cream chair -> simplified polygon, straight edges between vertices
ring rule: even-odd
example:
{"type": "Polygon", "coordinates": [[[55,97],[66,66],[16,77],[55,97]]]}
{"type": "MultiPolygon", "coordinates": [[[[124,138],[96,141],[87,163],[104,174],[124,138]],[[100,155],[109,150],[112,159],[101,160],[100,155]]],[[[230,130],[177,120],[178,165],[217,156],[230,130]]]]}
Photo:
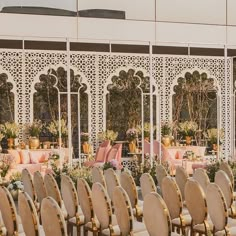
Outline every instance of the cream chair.
{"type": "Polygon", "coordinates": [[[131,205],[132,206],[134,215],[137,219],[137,220],[142,221],[143,203],[143,201],[138,200],[138,196],[137,189],[135,182],[132,176],[129,172],[124,172],[126,171],[122,172],[120,178],[120,182],[122,187],[127,193],[129,197],[131,205]]]}
{"type": "Polygon", "coordinates": [[[205,194],[199,183],[196,180],[192,179],[188,179],[185,185],[185,195],[186,205],[188,209],[192,219],[191,226],[191,235],[194,235],[195,233],[207,235],[211,235],[211,233],[213,229],[212,223],[207,219],[208,214],[207,210],[207,206],[205,194]]]}
{"type": "Polygon", "coordinates": [[[92,174],[92,182],[94,183],[98,182],[101,183],[106,189],[106,184],[102,169],[98,167],[93,167],[91,172],[92,174]]]}
{"type": "Polygon", "coordinates": [[[73,226],[75,226],[77,230],[77,235],[80,235],[80,230],[82,225],[84,225],[84,216],[81,209],[80,208],[76,189],[73,182],[69,176],[63,175],[61,177],[61,193],[65,208],[68,214],[68,219],[67,224],[68,234],[73,233],[73,226]]]}
{"type": "Polygon", "coordinates": [[[117,186],[114,190],[113,195],[114,207],[115,213],[120,230],[121,235],[138,235],[142,236],[149,235],[144,224],[140,222],[135,221],[133,215],[132,209],[129,198],[126,192],[121,186],[117,186]]]}
{"type": "Polygon", "coordinates": [[[25,192],[20,192],[18,196],[18,204],[19,214],[21,218],[22,225],[26,236],[44,236],[45,234],[43,228],[39,223],[38,214],[37,216],[37,211],[33,202],[29,195],[25,192]]]}
{"type": "Polygon", "coordinates": [[[169,213],[166,205],[162,198],[161,198],[159,194],[153,192],[147,194],[144,199],[144,209],[143,207],[144,220],[148,233],[148,235],[153,236],[176,236],[180,234],[178,234],[171,232],[171,222],[169,213]]]}
{"type": "Polygon", "coordinates": [[[145,195],[151,192],[156,192],[156,188],[155,183],[152,177],[149,173],[143,173],[140,178],[140,184],[143,200],[145,196],[145,195]]]}
{"type": "Polygon", "coordinates": [[[216,172],[215,177],[215,182],[220,188],[223,193],[226,202],[227,210],[228,208],[228,213],[230,217],[235,218],[236,216],[236,209],[234,204],[233,203],[234,198],[233,195],[233,191],[231,182],[227,175],[224,171],[220,170],[216,172]]]}
{"type": "Polygon", "coordinates": [[[106,235],[111,236],[116,235],[120,235],[120,230],[118,224],[117,226],[117,221],[115,215],[112,214],[112,209],[110,203],[109,198],[104,187],[101,183],[97,182],[93,184],[92,189],[92,201],[94,212],[97,218],[100,225],[99,231],[100,231],[102,235],[106,235]]]}
{"type": "Polygon", "coordinates": [[[195,170],[193,174],[193,178],[199,183],[202,188],[204,192],[205,194],[206,192],[207,187],[210,182],[210,181],[205,169],[199,168],[195,170]]]}
{"type": "MultiPolygon", "coordinates": [[[[234,223],[234,227],[230,227],[228,215],[227,211],[227,207],[224,196],[220,188],[217,184],[213,183],[210,183],[207,188],[206,193],[206,197],[208,208],[208,210],[209,214],[214,226],[213,230],[213,234],[216,235],[232,235],[230,236],[236,235],[236,220],[234,223]]],[[[232,220],[231,223],[232,225],[232,220]]]]}
{"type": "Polygon", "coordinates": [[[221,170],[225,172],[229,178],[231,182],[233,190],[234,188],[234,176],[231,168],[227,162],[221,162],[219,168],[221,170]]]}
{"type": "Polygon", "coordinates": [[[189,176],[188,175],[186,171],[183,167],[178,167],[176,170],[175,179],[178,186],[180,190],[183,202],[184,200],[185,202],[185,185],[187,181],[189,176]]]}
{"type": "Polygon", "coordinates": [[[186,227],[189,227],[191,224],[191,216],[188,214],[184,214],[183,211],[183,204],[180,190],[174,179],[169,176],[167,176],[163,178],[162,183],[162,195],[165,202],[168,208],[173,228],[177,228],[177,230],[181,230],[181,234],[186,235],[186,227]]]}
{"type": "Polygon", "coordinates": [[[25,236],[22,225],[19,222],[19,218],[18,218],[16,209],[15,204],[11,195],[7,188],[3,187],[0,187],[0,210],[2,215],[3,223],[5,227],[6,228],[2,230],[5,231],[6,229],[6,235],[9,236],[17,235],[20,236],[25,236]]]}
{"type": "Polygon", "coordinates": [[[46,197],[48,198],[44,198],[41,205],[41,216],[43,228],[44,228],[45,236],[67,236],[67,230],[65,220],[62,212],[59,206],[55,200],[51,197],[46,197]]]}
{"type": "Polygon", "coordinates": [[[112,168],[110,168],[104,171],[104,175],[106,183],[107,191],[109,197],[111,201],[112,203],[113,201],[113,193],[114,189],[116,186],[120,186],[120,182],[116,173],[112,168]]]}
{"type": "Polygon", "coordinates": [[[93,235],[96,235],[98,233],[100,226],[99,222],[98,221],[95,217],[95,216],[92,203],[91,191],[89,186],[87,182],[83,179],[78,179],[77,184],[77,191],[80,204],[82,211],[84,215],[84,235],[87,235],[89,231],[93,233],[93,235]]]}
{"type": "Polygon", "coordinates": [[[33,179],[33,183],[37,199],[40,205],[41,205],[42,200],[47,196],[46,191],[45,184],[44,186],[44,181],[42,175],[39,171],[35,171],[37,172],[34,172],[33,179]]]}
{"type": "Polygon", "coordinates": [[[162,181],[164,177],[168,176],[168,174],[166,170],[163,165],[157,165],[156,168],[156,176],[158,184],[160,188],[161,193],[162,191],[162,181]]]}

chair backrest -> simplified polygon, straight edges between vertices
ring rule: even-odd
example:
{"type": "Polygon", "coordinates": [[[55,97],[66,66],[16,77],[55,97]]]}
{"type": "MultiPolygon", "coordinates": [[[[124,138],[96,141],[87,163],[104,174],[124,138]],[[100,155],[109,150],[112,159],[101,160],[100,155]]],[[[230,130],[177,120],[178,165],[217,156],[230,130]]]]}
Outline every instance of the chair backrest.
{"type": "Polygon", "coordinates": [[[193,176],[193,178],[200,184],[204,192],[206,193],[206,191],[207,187],[210,182],[210,181],[205,169],[199,168],[198,168],[194,171],[193,176]]]}
{"type": "Polygon", "coordinates": [[[147,194],[151,192],[156,192],[156,188],[155,183],[152,177],[149,173],[143,173],[140,178],[140,184],[143,200],[146,195],[147,194]]]}
{"type": "Polygon", "coordinates": [[[160,142],[157,140],[153,140],[153,153],[158,156],[159,156],[160,148],[160,142]]]}
{"type": "Polygon", "coordinates": [[[227,208],[229,209],[231,206],[233,202],[233,191],[231,182],[228,176],[224,171],[220,170],[216,172],[215,177],[215,182],[220,188],[223,193],[226,203],[227,208]]]}
{"type": "MultiPolygon", "coordinates": [[[[146,153],[150,154],[150,142],[149,142],[146,140],[144,140],[144,154],[148,154],[146,153]]],[[[154,151],[154,153],[155,153],[155,152],[154,151]]]]}
{"type": "Polygon", "coordinates": [[[163,165],[157,165],[156,168],[156,176],[158,184],[162,192],[162,182],[163,178],[167,176],[168,174],[166,170],[163,165]]]}
{"type": "Polygon", "coordinates": [[[122,144],[116,144],[112,147],[111,148],[107,154],[106,159],[107,162],[111,161],[113,159],[117,160],[120,165],[121,163],[122,148],[122,144]]]}
{"type": "Polygon", "coordinates": [[[225,200],[222,192],[218,185],[214,183],[210,183],[207,188],[206,193],[207,204],[208,208],[208,212],[214,226],[215,232],[224,230],[227,223],[228,218],[227,215],[227,208],[225,200]]]}
{"type": "Polygon", "coordinates": [[[188,179],[188,175],[186,171],[183,167],[177,167],[175,177],[176,182],[180,190],[183,201],[185,200],[185,185],[188,179]]]}
{"type": "Polygon", "coordinates": [[[44,182],[46,190],[47,196],[51,197],[56,201],[60,208],[61,206],[62,208],[62,200],[60,191],[56,181],[54,177],[50,174],[46,174],[44,177],[44,182]]]}
{"type": "Polygon", "coordinates": [[[0,210],[1,212],[4,225],[5,226],[7,231],[7,235],[15,235],[15,233],[18,233],[18,220],[17,213],[16,209],[15,204],[10,193],[7,188],[3,187],[0,187],[0,210]]]}
{"type": "Polygon", "coordinates": [[[88,184],[85,180],[80,178],[77,182],[77,191],[80,204],[80,206],[84,215],[85,219],[85,221],[84,219],[85,224],[91,221],[94,216],[93,206],[92,203],[91,192],[90,188],[88,184]]]}
{"type": "Polygon", "coordinates": [[[221,170],[225,172],[228,176],[231,182],[233,188],[234,190],[234,176],[231,168],[227,162],[221,162],[219,168],[221,170]]]}
{"type": "Polygon", "coordinates": [[[125,172],[125,171],[121,173],[120,178],[121,187],[125,190],[129,197],[132,208],[134,209],[138,202],[138,195],[136,185],[134,180],[132,176],[129,172],[125,172]]]}
{"type": "Polygon", "coordinates": [[[53,236],[51,235],[60,236],[67,236],[67,230],[64,217],[59,206],[56,201],[52,198],[50,197],[46,197],[48,198],[44,198],[41,205],[41,213],[42,225],[44,229],[45,235],[46,236],[53,236]]]}
{"type": "Polygon", "coordinates": [[[102,169],[98,167],[94,167],[96,166],[93,167],[91,173],[92,171],[92,182],[94,183],[98,182],[101,183],[106,189],[106,184],[102,169]]]}
{"type": "Polygon", "coordinates": [[[93,184],[92,189],[92,201],[94,212],[100,224],[101,230],[109,228],[112,222],[112,211],[110,203],[109,198],[104,187],[101,183],[96,182],[96,183],[93,184]]]}
{"type": "Polygon", "coordinates": [[[192,218],[193,223],[194,225],[198,224],[202,224],[207,218],[207,205],[205,195],[203,190],[200,185],[196,180],[192,179],[188,179],[185,185],[185,197],[186,205],[192,218]]]}
{"type": "Polygon", "coordinates": [[[44,181],[42,175],[39,171],[35,171],[37,172],[34,172],[33,181],[35,191],[38,202],[41,204],[42,200],[47,196],[46,191],[45,184],[44,186],[44,181]]]}
{"type": "Polygon", "coordinates": [[[33,180],[30,173],[27,169],[23,169],[22,171],[22,175],[21,177],[23,184],[24,187],[24,191],[28,193],[28,194],[34,202],[36,199],[36,195],[33,183],[33,180]]]}
{"type": "Polygon", "coordinates": [[[163,178],[162,185],[162,195],[165,202],[168,208],[170,215],[171,219],[174,219],[179,217],[182,212],[182,207],[183,207],[181,195],[180,191],[177,184],[176,184],[175,180],[170,177],[171,176],[167,176],[163,178]]]}
{"type": "Polygon", "coordinates": [[[107,189],[108,196],[109,196],[112,202],[113,202],[113,192],[116,186],[120,186],[120,183],[118,178],[115,172],[112,168],[110,168],[106,170],[105,169],[104,173],[107,189]]]}
{"type": "Polygon", "coordinates": [[[166,205],[162,198],[156,193],[150,193],[145,196],[144,201],[143,211],[144,221],[149,235],[153,235],[164,236],[171,235],[171,223],[169,213],[166,205]]]}
{"type": "Polygon", "coordinates": [[[61,193],[64,204],[69,217],[70,218],[75,217],[79,207],[78,204],[78,198],[76,189],[73,182],[69,176],[63,175],[61,177],[61,193]]]}
{"type": "Polygon", "coordinates": [[[101,144],[98,148],[96,154],[95,161],[98,162],[105,162],[106,160],[107,155],[111,147],[110,142],[111,141],[107,140],[102,143],[101,144]]]}
{"type": "Polygon", "coordinates": [[[23,228],[26,235],[27,236],[38,236],[40,235],[39,230],[39,221],[37,213],[37,211],[33,202],[29,195],[25,192],[19,192],[18,199],[18,203],[19,215],[20,215],[23,228]]]}
{"type": "Polygon", "coordinates": [[[120,230],[120,234],[123,235],[129,235],[133,228],[133,215],[132,208],[130,203],[129,198],[126,192],[121,186],[116,186],[113,193],[113,201],[115,213],[120,230]]]}

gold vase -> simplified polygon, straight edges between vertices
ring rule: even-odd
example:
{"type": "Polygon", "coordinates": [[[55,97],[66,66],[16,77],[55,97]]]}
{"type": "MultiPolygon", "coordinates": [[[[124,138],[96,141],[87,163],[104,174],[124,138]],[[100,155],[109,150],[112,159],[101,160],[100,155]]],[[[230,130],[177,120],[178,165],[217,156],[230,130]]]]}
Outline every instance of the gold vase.
{"type": "Polygon", "coordinates": [[[186,145],[190,146],[192,141],[192,137],[191,136],[187,136],[185,137],[186,143],[186,145]]]}
{"type": "Polygon", "coordinates": [[[8,145],[8,149],[13,149],[14,145],[14,138],[8,138],[7,141],[8,145]]]}
{"type": "Polygon", "coordinates": [[[14,189],[10,190],[10,192],[14,201],[17,201],[18,199],[19,190],[15,190],[14,189]]]}
{"type": "Polygon", "coordinates": [[[40,143],[39,138],[37,137],[30,137],[29,139],[29,143],[30,149],[37,149],[39,147],[40,143]]]}
{"type": "Polygon", "coordinates": [[[88,154],[90,153],[90,148],[91,150],[90,145],[88,142],[84,142],[82,145],[83,149],[83,153],[88,154]]]}
{"type": "Polygon", "coordinates": [[[162,138],[162,142],[165,147],[167,147],[171,146],[171,137],[168,135],[164,135],[162,138]]]}
{"type": "Polygon", "coordinates": [[[212,148],[216,153],[218,150],[218,145],[214,143],[212,144],[212,148]]]}
{"type": "Polygon", "coordinates": [[[136,145],[135,141],[131,141],[129,144],[129,149],[130,153],[135,153],[136,151],[136,145]]]}

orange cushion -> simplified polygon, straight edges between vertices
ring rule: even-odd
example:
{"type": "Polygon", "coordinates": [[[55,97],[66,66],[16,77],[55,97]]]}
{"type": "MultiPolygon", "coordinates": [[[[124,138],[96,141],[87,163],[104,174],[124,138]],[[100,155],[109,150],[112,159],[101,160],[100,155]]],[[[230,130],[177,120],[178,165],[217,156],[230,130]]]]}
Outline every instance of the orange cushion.
{"type": "Polygon", "coordinates": [[[21,163],[24,164],[29,164],[30,162],[29,150],[22,150],[20,151],[21,163]]]}
{"type": "Polygon", "coordinates": [[[8,150],[8,152],[13,158],[14,156],[14,160],[13,160],[15,164],[21,164],[21,158],[20,154],[18,150],[8,150]]]}

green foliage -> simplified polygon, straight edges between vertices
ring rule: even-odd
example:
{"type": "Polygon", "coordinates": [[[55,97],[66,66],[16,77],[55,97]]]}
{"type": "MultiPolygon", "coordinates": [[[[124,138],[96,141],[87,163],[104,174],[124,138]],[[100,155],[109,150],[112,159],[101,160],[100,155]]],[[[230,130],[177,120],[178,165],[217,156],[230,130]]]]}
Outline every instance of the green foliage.
{"type": "Polygon", "coordinates": [[[216,162],[214,163],[213,163],[209,165],[208,164],[206,169],[207,173],[207,174],[210,180],[210,182],[214,182],[215,174],[219,169],[220,162],[216,162]]]}

